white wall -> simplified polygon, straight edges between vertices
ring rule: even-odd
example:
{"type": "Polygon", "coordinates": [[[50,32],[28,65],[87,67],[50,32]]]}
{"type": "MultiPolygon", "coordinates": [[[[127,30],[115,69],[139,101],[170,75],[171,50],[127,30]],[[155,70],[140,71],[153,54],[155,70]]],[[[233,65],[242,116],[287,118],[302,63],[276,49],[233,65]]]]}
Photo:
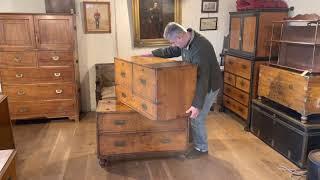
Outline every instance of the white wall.
{"type": "Polygon", "coordinates": [[[320,15],[320,1],[318,0],[286,0],[289,6],[294,6],[294,11],[289,14],[293,16],[294,16],[298,14],[306,14],[315,13],[319,15],[320,15]]]}

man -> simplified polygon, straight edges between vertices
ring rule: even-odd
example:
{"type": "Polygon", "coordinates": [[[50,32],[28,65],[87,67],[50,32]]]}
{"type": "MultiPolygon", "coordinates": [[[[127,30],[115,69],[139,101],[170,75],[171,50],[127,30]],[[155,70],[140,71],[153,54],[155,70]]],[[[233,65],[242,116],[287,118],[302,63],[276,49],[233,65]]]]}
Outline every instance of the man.
{"type": "Polygon", "coordinates": [[[186,29],[177,23],[171,22],[165,28],[163,37],[171,43],[171,46],[154,50],[151,54],[147,54],[144,56],[154,56],[168,58],[182,56],[183,61],[198,65],[197,74],[196,90],[191,107],[185,113],[190,113],[191,125],[194,147],[186,154],[186,158],[192,159],[204,155],[208,155],[208,146],[206,129],[205,124],[205,120],[212,104],[216,101],[222,82],[222,77],[219,65],[217,61],[214,49],[210,42],[204,37],[190,28],[186,29]]]}

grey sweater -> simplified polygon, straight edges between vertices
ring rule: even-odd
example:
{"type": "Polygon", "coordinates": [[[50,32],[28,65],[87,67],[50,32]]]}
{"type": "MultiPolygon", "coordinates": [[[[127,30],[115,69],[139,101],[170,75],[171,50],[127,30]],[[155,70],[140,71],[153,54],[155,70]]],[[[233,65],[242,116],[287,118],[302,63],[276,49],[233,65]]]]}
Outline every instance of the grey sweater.
{"type": "Polygon", "coordinates": [[[210,42],[204,37],[198,33],[189,28],[188,31],[193,33],[193,38],[189,43],[188,47],[184,48],[175,47],[171,46],[166,48],[160,48],[153,51],[152,52],[153,55],[158,57],[169,58],[182,56],[182,60],[197,65],[197,77],[196,92],[193,99],[192,106],[193,106],[199,109],[202,109],[207,93],[211,91],[215,91],[221,88],[222,82],[222,75],[219,64],[218,64],[214,49],[210,42]]]}

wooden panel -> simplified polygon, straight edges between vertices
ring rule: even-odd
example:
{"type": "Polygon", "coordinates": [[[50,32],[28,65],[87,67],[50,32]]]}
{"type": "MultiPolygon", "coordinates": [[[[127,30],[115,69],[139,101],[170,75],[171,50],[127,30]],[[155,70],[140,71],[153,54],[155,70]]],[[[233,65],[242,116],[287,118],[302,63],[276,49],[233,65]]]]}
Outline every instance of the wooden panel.
{"type": "Polygon", "coordinates": [[[132,64],[128,62],[115,58],[115,83],[118,85],[120,85],[131,89],[132,87],[132,64]]]}
{"type": "Polygon", "coordinates": [[[234,49],[238,50],[240,47],[240,37],[241,21],[240,17],[231,17],[230,32],[230,48],[233,49],[234,49]]]}
{"type": "Polygon", "coordinates": [[[36,52],[34,51],[23,51],[21,52],[0,52],[0,67],[36,67],[37,57],[36,52]]]}
{"type": "Polygon", "coordinates": [[[34,16],[35,32],[36,32],[37,42],[37,46],[39,49],[48,50],[73,50],[73,43],[74,39],[73,34],[73,25],[72,16],[56,15],[52,16],[48,15],[36,15],[38,16],[34,16]]]}
{"type": "Polygon", "coordinates": [[[8,104],[6,96],[0,95],[0,112],[1,116],[0,121],[0,150],[7,149],[13,149],[15,148],[14,141],[11,124],[9,113],[8,104]]]}
{"type": "Polygon", "coordinates": [[[248,92],[246,93],[250,93],[250,81],[246,79],[240,77],[236,77],[236,83],[235,87],[237,87],[237,88],[242,90],[243,91],[248,92]]]}
{"type": "Polygon", "coordinates": [[[126,102],[126,104],[130,104],[132,101],[132,94],[131,89],[127,89],[126,87],[123,87],[119,85],[117,85],[116,88],[116,96],[118,100],[122,102],[126,102]]]}
{"type": "Polygon", "coordinates": [[[308,95],[306,105],[305,107],[306,111],[306,115],[313,114],[319,114],[320,112],[320,98],[319,100],[320,94],[320,77],[319,75],[317,76],[310,77],[308,85],[308,91],[306,92],[308,95]]]}
{"type": "Polygon", "coordinates": [[[15,164],[16,158],[16,151],[11,149],[7,150],[1,150],[0,153],[0,180],[15,180],[17,179],[16,174],[16,162],[15,164]]]}
{"type": "Polygon", "coordinates": [[[249,94],[246,93],[231,86],[227,84],[224,84],[224,94],[227,95],[237,101],[246,106],[250,105],[249,104],[249,94]]]}
{"type": "Polygon", "coordinates": [[[254,67],[252,87],[252,94],[251,98],[253,99],[257,98],[258,89],[259,77],[260,65],[266,64],[270,61],[257,61],[256,63],[255,61],[254,67]]]}
{"type": "Polygon", "coordinates": [[[69,51],[39,51],[38,59],[40,68],[42,66],[73,66],[74,62],[73,52],[69,51]]]}
{"type": "Polygon", "coordinates": [[[133,67],[133,78],[132,86],[133,94],[136,94],[142,96],[147,99],[151,101],[156,102],[157,101],[156,96],[156,90],[157,82],[155,77],[156,75],[156,73],[154,69],[152,69],[137,65],[134,64],[133,67]]]}
{"type": "Polygon", "coordinates": [[[236,84],[236,80],[235,75],[231,74],[227,72],[224,72],[224,82],[233,86],[237,85],[236,84]]]}
{"type": "Polygon", "coordinates": [[[225,108],[226,107],[231,110],[237,114],[245,120],[247,120],[248,116],[248,108],[242,105],[231,98],[228,98],[230,97],[224,95],[223,98],[225,108]]]}
{"type": "Polygon", "coordinates": [[[243,19],[243,24],[242,41],[242,50],[247,52],[254,53],[255,53],[255,49],[256,31],[256,16],[245,16],[243,19]]]}
{"type": "Polygon", "coordinates": [[[75,96],[75,88],[73,84],[69,83],[62,83],[60,84],[36,84],[14,85],[3,85],[3,93],[7,95],[8,96],[10,101],[14,101],[41,100],[65,99],[69,99],[75,96]]]}
{"type": "Polygon", "coordinates": [[[150,101],[144,99],[140,97],[136,96],[133,95],[131,103],[129,106],[131,107],[146,117],[153,120],[157,120],[157,108],[156,104],[154,104],[150,101]]]}
{"type": "Polygon", "coordinates": [[[0,34],[1,32],[0,41],[0,47],[4,50],[19,50],[32,49],[35,47],[34,34],[33,18],[32,15],[0,15],[0,34]]]}
{"type": "Polygon", "coordinates": [[[226,56],[225,61],[225,71],[228,72],[232,73],[247,79],[251,79],[251,64],[249,60],[247,60],[240,58],[232,56],[226,56]]]}
{"type": "Polygon", "coordinates": [[[182,151],[186,149],[187,145],[186,131],[179,131],[175,132],[165,132],[143,133],[116,134],[107,134],[99,136],[100,154],[103,155],[108,155],[126,153],[152,152],[171,151],[182,151]]]}

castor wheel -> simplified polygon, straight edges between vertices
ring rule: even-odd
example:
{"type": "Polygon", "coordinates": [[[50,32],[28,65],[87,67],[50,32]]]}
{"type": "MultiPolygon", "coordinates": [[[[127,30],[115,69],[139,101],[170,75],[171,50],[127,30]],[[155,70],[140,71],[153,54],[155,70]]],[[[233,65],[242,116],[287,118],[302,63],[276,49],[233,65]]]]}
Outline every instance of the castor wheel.
{"type": "Polygon", "coordinates": [[[308,120],[307,116],[301,116],[301,122],[304,124],[308,123],[307,122],[307,118],[308,120]]]}
{"type": "Polygon", "coordinates": [[[110,165],[110,162],[108,160],[104,159],[99,159],[99,163],[101,167],[105,167],[110,165]]]}

